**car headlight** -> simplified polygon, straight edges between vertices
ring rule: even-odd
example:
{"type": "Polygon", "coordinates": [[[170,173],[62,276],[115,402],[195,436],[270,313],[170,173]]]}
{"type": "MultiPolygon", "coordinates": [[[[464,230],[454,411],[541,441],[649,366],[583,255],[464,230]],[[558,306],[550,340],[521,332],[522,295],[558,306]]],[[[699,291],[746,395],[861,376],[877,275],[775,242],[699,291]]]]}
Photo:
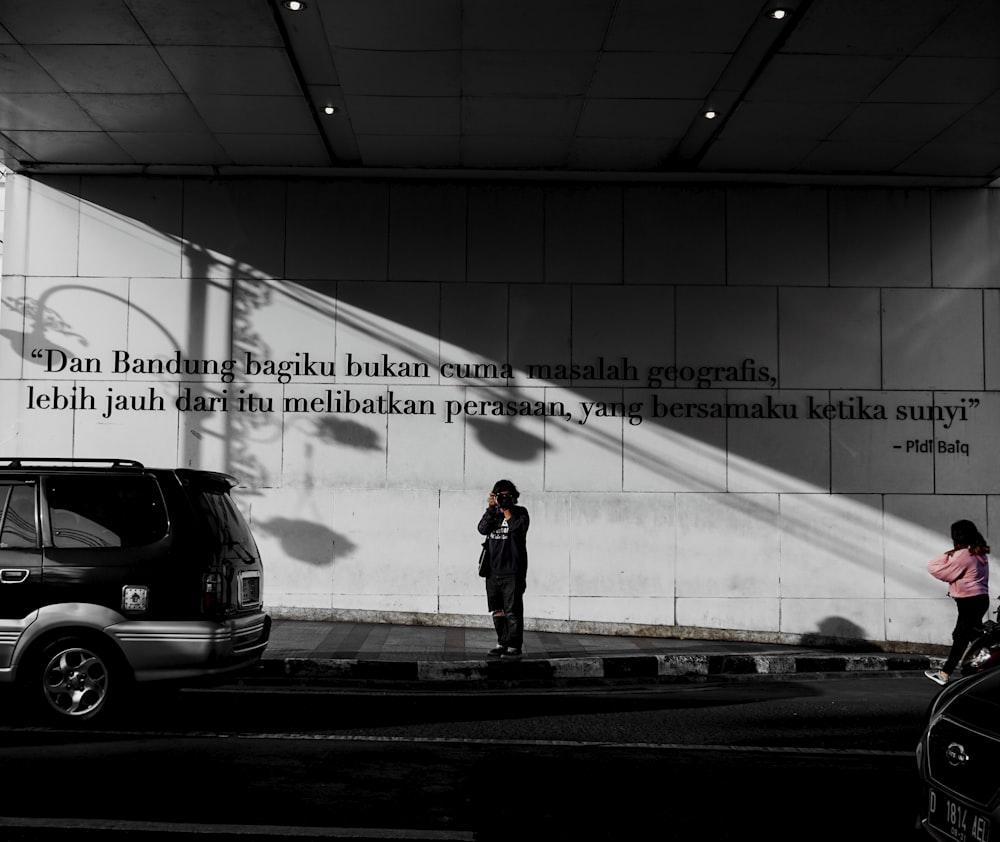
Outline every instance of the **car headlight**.
{"type": "Polygon", "coordinates": [[[988,662],[998,654],[998,647],[994,646],[984,646],[979,649],[970,655],[966,661],[968,665],[978,668],[988,662]]]}

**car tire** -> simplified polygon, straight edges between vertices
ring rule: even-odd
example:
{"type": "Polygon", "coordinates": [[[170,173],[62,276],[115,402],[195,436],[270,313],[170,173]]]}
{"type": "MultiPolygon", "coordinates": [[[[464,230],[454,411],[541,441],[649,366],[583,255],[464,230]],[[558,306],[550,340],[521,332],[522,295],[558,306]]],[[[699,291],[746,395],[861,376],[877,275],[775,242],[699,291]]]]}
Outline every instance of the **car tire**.
{"type": "Polygon", "coordinates": [[[44,718],[65,724],[89,722],[104,716],[123,690],[126,679],[125,671],[107,646],[82,637],[66,636],[48,643],[33,662],[33,668],[28,671],[28,691],[44,718]]]}

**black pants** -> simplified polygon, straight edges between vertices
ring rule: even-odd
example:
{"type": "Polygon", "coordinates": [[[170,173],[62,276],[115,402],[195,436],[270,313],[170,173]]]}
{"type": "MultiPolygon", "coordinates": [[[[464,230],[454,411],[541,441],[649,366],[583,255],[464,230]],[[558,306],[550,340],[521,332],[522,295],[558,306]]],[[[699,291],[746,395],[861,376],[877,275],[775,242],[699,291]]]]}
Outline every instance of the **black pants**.
{"type": "Polygon", "coordinates": [[[523,595],[525,588],[525,582],[514,576],[492,577],[486,578],[486,589],[488,606],[496,629],[498,644],[507,648],[521,650],[523,643],[523,595]]]}
{"type": "Polygon", "coordinates": [[[968,644],[980,633],[982,620],[989,607],[989,595],[977,595],[969,597],[955,598],[955,602],[958,610],[958,619],[952,634],[953,642],[950,652],[945,663],[942,668],[943,672],[951,674],[957,666],[968,644]]]}

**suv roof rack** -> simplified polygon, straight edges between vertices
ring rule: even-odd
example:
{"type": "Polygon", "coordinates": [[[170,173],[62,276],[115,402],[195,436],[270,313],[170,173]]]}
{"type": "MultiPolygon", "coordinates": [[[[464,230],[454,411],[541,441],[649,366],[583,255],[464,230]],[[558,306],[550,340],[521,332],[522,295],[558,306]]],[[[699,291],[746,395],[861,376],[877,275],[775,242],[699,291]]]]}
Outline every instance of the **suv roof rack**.
{"type": "Polygon", "coordinates": [[[85,465],[93,467],[101,466],[111,469],[119,469],[123,468],[141,470],[145,467],[141,462],[129,459],[74,458],[22,457],[0,457],[0,468],[15,469],[52,466],[59,467],[71,467],[77,465],[85,465]]]}

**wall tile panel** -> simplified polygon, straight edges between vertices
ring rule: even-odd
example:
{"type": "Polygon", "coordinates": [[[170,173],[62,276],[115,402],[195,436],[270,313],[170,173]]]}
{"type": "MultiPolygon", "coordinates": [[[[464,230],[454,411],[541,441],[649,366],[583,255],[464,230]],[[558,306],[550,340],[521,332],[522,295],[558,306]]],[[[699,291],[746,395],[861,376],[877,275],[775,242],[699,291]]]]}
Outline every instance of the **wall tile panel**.
{"type": "Polygon", "coordinates": [[[626,405],[639,404],[644,406],[642,424],[624,423],[623,428],[624,448],[623,490],[630,492],[646,491],[681,492],[725,491],[727,464],[726,448],[727,434],[725,418],[699,418],[700,407],[723,397],[719,392],[680,389],[657,391],[628,389],[623,391],[626,405]]]}
{"type": "Polygon", "coordinates": [[[544,193],[541,188],[532,186],[477,186],[468,188],[468,281],[478,283],[538,283],[543,280],[544,264],[544,193]]]}
{"type": "Polygon", "coordinates": [[[803,286],[825,286],[829,283],[827,248],[827,191],[821,188],[785,187],[748,189],[732,188],[727,191],[727,282],[732,285],[803,286]]]}
{"type": "Polygon", "coordinates": [[[138,180],[104,176],[96,177],[86,176],[81,179],[79,273],[82,277],[133,276],[175,278],[180,276],[184,258],[184,245],[182,240],[183,184],[182,180],[162,179],[138,180]]]}
{"type": "Polygon", "coordinates": [[[545,282],[550,283],[592,283],[605,284],[622,282],[622,189],[614,186],[590,186],[570,189],[554,187],[547,190],[545,208],[545,282]]]}
{"type": "MultiPolygon", "coordinates": [[[[674,294],[672,288],[648,286],[636,287],[585,285],[574,288],[572,299],[572,357],[574,365],[584,368],[593,366],[597,375],[604,369],[609,376],[600,378],[601,385],[635,385],[647,382],[647,373],[651,367],[668,365],[674,360],[674,294]],[[615,314],[629,314],[628,318],[615,318],[615,314]],[[618,368],[618,377],[613,376],[612,367],[618,368]]],[[[583,378],[576,384],[584,387],[595,381],[583,378]]]]}
{"type": "MultiPolygon", "coordinates": [[[[797,631],[821,633],[837,617],[815,603],[811,627],[807,622],[806,610],[815,599],[847,605],[852,599],[876,601],[880,605],[885,593],[885,583],[881,495],[782,494],[780,501],[781,545],[781,593],[783,606],[800,600],[797,624],[806,624],[797,631]],[[851,530],[844,530],[845,522],[854,525],[851,530]]],[[[875,629],[869,628],[865,637],[882,637],[881,622],[875,629]]]]}
{"type": "Polygon", "coordinates": [[[184,276],[196,278],[216,278],[227,281],[235,278],[258,277],[282,277],[285,269],[284,237],[275,237],[273,232],[285,230],[287,184],[281,180],[248,179],[224,180],[209,180],[189,179],[184,182],[183,205],[184,276]]]}
{"type": "Polygon", "coordinates": [[[780,379],[784,388],[824,388],[871,389],[880,387],[882,378],[881,351],[880,299],[878,289],[781,289],[779,295],[780,379]]]}
{"type": "Polygon", "coordinates": [[[830,277],[832,286],[893,287],[925,287],[931,284],[930,204],[928,192],[921,190],[861,189],[838,189],[830,190],[830,277]]]}
{"type": "MultiPolygon", "coordinates": [[[[766,387],[778,385],[769,378],[757,380],[761,368],[767,367],[774,378],[778,372],[778,297],[774,288],[678,287],[677,292],[677,364],[681,366],[704,367],[738,367],[747,359],[754,364],[753,380],[743,385],[766,387]]],[[[731,385],[730,373],[714,378],[719,386],[731,385]]]]}
{"type": "Polygon", "coordinates": [[[749,406],[751,414],[759,410],[765,417],[731,418],[727,423],[728,464],[727,469],[727,490],[731,492],[753,492],[828,491],[830,484],[830,452],[829,421],[809,417],[808,402],[816,394],[785,391],[773,392],[758,392],[750,390],[728,390],[727,402],[749,406]]]}
{"type": "Polygon", "coordinates": [[[352,181],[292,180],[287,185],[287,218],[285,223],[284,244],[285,277],[293,279],[338,280],[386,280],[388,276],[389,193],[387,184],[367,181],[352,181]]]}
{"type": "Polygon", "coordinates": [[[983,341],[983,293],[978,290],[933,290],[889,289],[882,293],[883,328],[882,333],[883,361],[883,386],[888,389],[958,389],[981,390],[984,382],[983,341]]]}
{"type": "Polygon", "coordinates": [[[918,493],[932,493],[934,485],[934,465],[933,448],[927,444],[933,436],[933,422],[928,418],[921,418],[921,410],[910,411],[909,406],[927,406],[933,400],[930,392],[850,392],[829,392],[827,403],[835,413],[831,425],[831,485],[833,493],[863,493],[867,492],[900,493],[908,491],[918,493]],[[901,406],[906,420],[896,420],[901,406]]]}
{"type": "Polygon", "coordinates": [[[416,281],[452,282],[465,280],[466,264],[467,206],[466,188],[461,185],[395,184],[390,189],[389,279],[393,280],[416,281]]]}
{"type": "Polygon", "coordinates": [[[673,187],[644,185],[624,188],[624,279],[626,283],[723,285],[725,281],[726,257],[725,238],[725,189],[709,187],[673,187]]]}
{"type": "Polygon", "coordinates": [[[960,287],[993,288],[1000,286],[1000,216],[997,212],[996,191],[974,191],[955,189],[931,191],[932,252],[933,285],[937,287],[960,287]]]}
{"type": "MultiPolygon", "coordinates": [[[[779,499],[777,494],[708,494],[678,494],[676,503],[677,555],[677,577],[676,592],[679,599],[719,597],[719,610],[726,605],[735,605],[741,601],[732,597],[761,600],[755,610],[770,609],[772,599],[776,610],[779,593],[780,554],[779,499]]],[[[680,601],[678,607],[678,623],[691,624],[681,616],[680,601]]],[[[738,626],[721,625],[722,629],[738,626]]],[[[776,621],[766,627],[776,627],[776,621]]]]}

